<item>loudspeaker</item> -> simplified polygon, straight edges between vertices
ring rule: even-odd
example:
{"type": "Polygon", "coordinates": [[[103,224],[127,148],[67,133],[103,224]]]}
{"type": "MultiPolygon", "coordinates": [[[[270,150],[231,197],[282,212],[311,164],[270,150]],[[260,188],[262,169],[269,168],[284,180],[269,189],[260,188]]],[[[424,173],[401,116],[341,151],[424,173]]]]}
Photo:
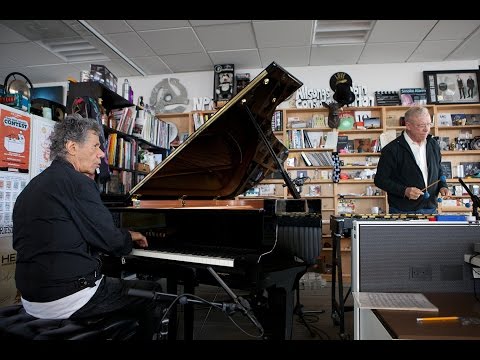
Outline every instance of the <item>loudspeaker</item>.
{"type": "Polygon", "coordinates": [[[65,117],[66,111],[66,107],[61,104],[57,103],[53,101],[41,98],[36,98],[31,100],[31,105],[30,112],[41,117],[43,113],[42,110],[43,107],[47,107],[51,108],[52,112],[52,120],[57,121],[62,121],[65,117]]]}

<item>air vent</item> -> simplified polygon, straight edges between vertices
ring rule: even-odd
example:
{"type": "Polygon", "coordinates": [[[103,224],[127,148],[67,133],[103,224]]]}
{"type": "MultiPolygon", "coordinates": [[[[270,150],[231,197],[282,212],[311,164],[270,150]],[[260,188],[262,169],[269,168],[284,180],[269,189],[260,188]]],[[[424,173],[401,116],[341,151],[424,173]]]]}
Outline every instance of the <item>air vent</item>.
{"type": "Polygon", "coordinates": [[[342,44],[365,43],[372,28],[376,20],[315,20],[315,30],[313,40],[313,44],[321,45],[330,44],[342,44]]]}
{"type": "Polygon", "coordinates": [[[70,63],[73,62],[96,61],[103,60],[108,60],[110,59],[88,41],[87,41],[79,37],[78,38],[56,39],[38,41],[37,44],[54,53],[65,61],[70,63]]]}

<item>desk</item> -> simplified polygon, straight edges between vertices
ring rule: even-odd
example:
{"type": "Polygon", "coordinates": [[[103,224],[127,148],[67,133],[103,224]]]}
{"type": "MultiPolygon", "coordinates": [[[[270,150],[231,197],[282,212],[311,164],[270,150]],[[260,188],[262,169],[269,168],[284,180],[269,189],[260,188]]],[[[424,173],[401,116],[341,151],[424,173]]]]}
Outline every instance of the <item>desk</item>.
{"type": "Polygon", "coordinates": [[[475,298],[473,294],[463,293],[425,293],[425,295],[433,304],[439,308],[439,313],[425,312],[359,309],[362,320],[360,327],[359,340],[368,340],[403,339],[432,340],[480,340],[480,325],[464,325],[459,321],[424,323],[417,323],[417,317],[443,316],[475,317],[480,318],[480,303],[475,298]]]}

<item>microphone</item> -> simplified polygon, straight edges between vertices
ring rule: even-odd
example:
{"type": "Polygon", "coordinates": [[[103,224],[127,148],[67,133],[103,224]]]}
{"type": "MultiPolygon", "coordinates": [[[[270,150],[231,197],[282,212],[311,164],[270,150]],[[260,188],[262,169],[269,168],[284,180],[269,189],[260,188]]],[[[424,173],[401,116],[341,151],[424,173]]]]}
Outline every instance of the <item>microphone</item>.
{"type": "Polygon", "coordinates": [[[257,319],[253,313],[253,312],[248,301],[240,296],[237,297],[238,303],[239,305],[240,303],[240,309],[244,315],[246,315],[249,319],[260,331],[263,335],[264,330],[262,325],[261,324],[257,319]]]}
{"type": "Polygon", "coordinates": [[[141,297],[149,299],[154,299],[156,296],[155,292],[153,291],[142,290],[142,289],[131,288],[127,290],[127,294],[133,296],[141,297]]]}
{"type": "Polygon", "coordinates": [[[242,313],[248,317],[250,321],[254,324],[263,336],[264,332],[263,326],[260,323],[256,318],[251,309],[250,304],[248,301],[240,296],[237,296],[223,280],[215,271],[211,266],[208,266],[207,269],[222,287],[232,299],[237,306],[237,307],[242,313]]]}
{"type": "Polygon", "coordinates": [[[420,191],[424,192],[424,196],[423,194],[424,199],[428,199],[430,197],[430,193],[427,191],[426,190],[436,184],[441,181],[444,182],[446,182],[446,176],[442,175],[440,178],[427,186],[420,191]]]}

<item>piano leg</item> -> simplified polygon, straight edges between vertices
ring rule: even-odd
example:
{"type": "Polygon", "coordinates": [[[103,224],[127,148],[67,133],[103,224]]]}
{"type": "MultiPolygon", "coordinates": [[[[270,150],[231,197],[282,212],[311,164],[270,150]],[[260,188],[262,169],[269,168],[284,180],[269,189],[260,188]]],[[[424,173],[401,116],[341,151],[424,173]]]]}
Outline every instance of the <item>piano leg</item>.
{"type": "Polygon", "coordinates": [[[295,289],[297,277],[301,273],[305,271],[305,264],[291,268],[267,273],[263,282],[263,287],[266,291],[268,296],[267,309],[262,309],[256,308],[254,302],[254,312],[264,327],[265,331],[264,339],[269,340],[290,340],[292,336],[293,319],[295,299],[295,289]]]}
{"type": "MultiPolygon", "coordinates": [[[[183,284],[183,293],[195,294],[195,286],[196,280],[194,268],[182,267],[175,267],[175,271],[170,273],[170,274],[167,278],[167,292],[171,294],[178,294],[177,286],[180,279],[183,284]]],[[[184,319],[183,323],[184,329],[184,340],[193,340],[194,328],[194,305],[190,303],[184,305],[184,319]]],[[[175,321],[175,323],[170,323],[168,334],[168,340],[176,340],[178,335],[177,326],[177,306],[173,306],[170,313],[170,321],[175,321]]]]}
{"type": "MultiPolygon", "coordinates": [[[[194,306],[191,302],[184,305],[184,340],[193,340],[194,328],[194,306]]],[[[191,271],[190,276],[184,276],[184,293],[195,294],[195,269],[188,269],[191,271]]]]}
{"type": "MultiPolygon", "coordinates": [[[[171,310],[170,311],[169,317],[168,336],[168,340],[176,340],[177,336],[177,306],[173,306],[171,310]],[[172,323],[173,320],[176,323],[172,323]]],[[[177,293],[177,289],[178,281],[176,278],[172,277],[168,278],[166,283],[167,287],[167,292],[171,294],[175,294],[177,293]]]]}

